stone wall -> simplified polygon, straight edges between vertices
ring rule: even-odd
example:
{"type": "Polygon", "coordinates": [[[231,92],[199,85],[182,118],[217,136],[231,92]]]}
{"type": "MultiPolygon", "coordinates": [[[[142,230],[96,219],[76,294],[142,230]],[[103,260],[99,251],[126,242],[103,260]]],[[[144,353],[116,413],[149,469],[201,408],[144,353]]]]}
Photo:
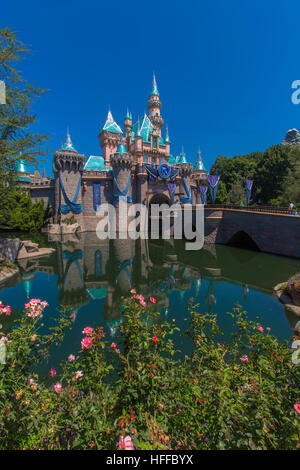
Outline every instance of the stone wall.
{"type": "Polygon", "coordinates": [[[255,243],[261,251],[291,257],[300,258],[300,217],[297,217],[284,214],[274,214],[227,209],[216,211],[205,209],[205,242],[212,243],[228,244],[231,238],[239,232],[245,232],[255,243]]]}
{"type": "Polygon", "coordinates": [[[46,208],[48,201],[51,206],[54,212],[55,205],[54,186],[49,187],[45,187],[41,186],[42,187],[35,188],[31,188],[30,190],[30,194],[32,202],[41,201],[43,201],[46,208]]]}

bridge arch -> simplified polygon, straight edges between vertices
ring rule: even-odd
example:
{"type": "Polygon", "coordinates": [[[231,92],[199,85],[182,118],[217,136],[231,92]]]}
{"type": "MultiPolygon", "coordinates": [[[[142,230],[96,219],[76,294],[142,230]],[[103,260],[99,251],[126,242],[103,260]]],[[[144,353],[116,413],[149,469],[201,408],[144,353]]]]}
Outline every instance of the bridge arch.
{"type": "Polygon", "coordinates": [[[226,243],[228,246],[239,247],[237,248],[242,248],[254,251],[260,251],[260,250],[257,244],[253,239],[247,232],[243,230],[238,230],[240,231],[235,232],[226,243]]]}

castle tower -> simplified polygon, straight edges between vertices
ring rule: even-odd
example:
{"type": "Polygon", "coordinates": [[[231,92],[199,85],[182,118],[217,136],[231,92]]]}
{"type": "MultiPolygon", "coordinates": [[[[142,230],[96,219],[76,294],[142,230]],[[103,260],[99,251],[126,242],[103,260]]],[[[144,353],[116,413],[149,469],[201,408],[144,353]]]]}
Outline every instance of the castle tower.
{"type": "Polygon", "coordinates": [[[153,125],[158,135],[161,136],[161,129],[164,125],[164,121],[161,115],[160,114],[161,107],[161,103],[159,94],[156,81],[155,75],[153,75],[152,87],[148,102],[149,118],[153,125]]]}
{"type": "Polygon", "coordinates": [[[59,151],[55,152],[53,160],[53,170],[55,177],[55,221],[58,222],[59,216],[62,222],[73,215],[78,223],[82,225],[82,204],[81,181],[81,175],[85,160],[85,156],[78,153],[73,146],[69,132],[68,131],[66,142],[59,151]]]}
{"type": "MultiPolygon", "coordinates": [[[[113,189],[112,200],[116,207],[120,208],[119,202],[123,201],[128,204],[131,204],[132,200],[132,181],[131,176],[132,158],[128,153],[124,143],[121,140],[115,153],[111,156],[110,161],[111,166],[113,169],[113,189]]],[[[120,220],[118,210],[117,215],[116,227],[117,231],[126,233],[127,237],[127,225],[120,220]]]]}
{"type": "Polygon", "coordinates": [[[130,113],[127,108],[127,111],[124,122],[125,135],[127,143],[127,145],[129,145],[131,137],[132,123],[132,118],[131,113],[130,113]]]}
{"type": "Polygon", "coordinates": [[[98,136],[102,150],[102,154],[105,161],[105,165],[109,167],[110,157],[113,153],[114,154],[118,146],[121,137],[123,133],[121,129],[115,121],[110,110],[109,109],[106,121],[103,127],[98,136]]]}

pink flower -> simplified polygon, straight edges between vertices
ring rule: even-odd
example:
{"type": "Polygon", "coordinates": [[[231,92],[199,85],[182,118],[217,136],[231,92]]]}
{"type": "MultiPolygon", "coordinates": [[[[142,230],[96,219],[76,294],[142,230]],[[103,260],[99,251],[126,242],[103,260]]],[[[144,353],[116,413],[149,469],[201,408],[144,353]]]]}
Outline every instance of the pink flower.
{"type": "Polygon", "coordinates": [[[35,379],[30,378],[28,381],[28,384],[32,386],[37,386],[37,385],[34,380],[35,379]]]}
{"type": "Polygon", "coordinates": [[[54,385],[54,389],[57,394],[61,392],[62,388],[62,385],[59,383],[58,383],[54,385]]]}
{"type": "Polygon", "coordinates": [[[248,362],[248,357],[249,356],[245,355],[244,356],[240,358],[241,362],[246,363],[244,362],[248,362]]]}
{"type": "Polygon", "coordinates": [[[157,342],[158,338],[155,336],[153,336],[152,339],[155,343],[157,342]]]}
{"type": "Polygon", "coordinates": [[[73,312],[70,316],[70,318],[74,318],[75,316],[75,314],[73,312]]]}
{"type": "Polygon", "coordinates": [[[111,347],[115,349],[117,346],[117,344],[113,342],[111,345],[111,347]]]}
{"type": "Polygon", "coordinates": [[[126,436],[125,438],[121,436],[119,436],[119,443],[118,447],[119,449],[130,450],[135,450],[130,436],[126,436]]]}
{"type": "Polygon", "coordinates": [[[50,370],[50,374],[53,379],[56,375],[56,369],[55,368],[51,368],[50,370]]]}
{"type": "Polygon", "coordinates": [[[4,306],[1,302],[0,307],[0,314],[4,314],[8,316],[11,314],[11,308],[8,304],[5,308],[4,306]]]}
{"type": "Polygon", "coordinates": [[[139,295],[133,295],[133,298],[138,299],[136,300],[144,301],[144,295],[143,297],[140,293],[139,295]]]}
{"type": "Polygon", "coordinates": [[[140,300],[140,304],[145,308],[146,306],[146,302],[144,300],[140,300]]]}
{"type": "Polygon", "coordinates": [[[297,411],[300,415],[300,404],[294,404],[294,408],[296,412],[297,411]]]}
{"type": "Polygon", "coordinates": [[[130,293],[131,291],[131,294],[136,294],[136,289],[131,289],[130,293]]]}
{"type": "Polygon", "coordinates": [[[83,350],[90,349],[92,344],[92,338],[88,336],[86,336],[86,337],[82,339],[81,344],[81,349],[83,350]]]}
{"type": "Polygon", "coordinates": [[[265,331],[264,330],[262,326],[258,326],[258,330],[261,332],[265,331]]]}
{"type": "Polygon", "coordinates": [[[75,375],[75,380],[79,379],[79,378],[83,377],[83,372],[80,370],[76,372],[75,375]]]}
{"type": "Polygon", "coordinates": [[[70,354],[68,358],[68,361],[71,362],[75,360],[75,356],[72,354],[70,354]]]}
{"type": "Polygon", "coordinates": [[[156,303],[156,299],[154,297],[150,297],[150,301],[154,304],[156,303]]]}
{"type": "Polygon", "coordinates": [[[95,330],[91,327],[85,327],[83,331],[82,330],[82,334],[85,334],[87,336],[91,336],[94,331],[95,330]]]}
{"type": "Polygon", "coordinates": [[[28,317],[35,318],[41,315],[43,311],[48,305],[49,304],[45,301],[41,301],[40,299],[32,299],[26,304],[25,305],[25,309],[27,310],[26,314],[28,317]]]}

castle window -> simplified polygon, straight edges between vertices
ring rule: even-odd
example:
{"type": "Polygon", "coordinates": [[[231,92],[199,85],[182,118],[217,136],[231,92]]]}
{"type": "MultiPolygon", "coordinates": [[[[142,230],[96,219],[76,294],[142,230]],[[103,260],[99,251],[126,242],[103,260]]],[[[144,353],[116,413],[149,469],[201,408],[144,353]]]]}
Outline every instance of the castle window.
{"type": "Polygon", "coordinates": [[[157,148],[157,140],[154,136],[152,140],[153,148],[157,148]]]}
{"type": "Polygon", "coordinates": [[[144,163],[148,163],[148,155],[144,155],[143,157],[143,161],[144,163]]]}
{"type": "Polygon", "coordinates": [[[154,163],[156,163],[156,158],[154,157],[152,157],[152,163],[156,164],[154,163]]]}

